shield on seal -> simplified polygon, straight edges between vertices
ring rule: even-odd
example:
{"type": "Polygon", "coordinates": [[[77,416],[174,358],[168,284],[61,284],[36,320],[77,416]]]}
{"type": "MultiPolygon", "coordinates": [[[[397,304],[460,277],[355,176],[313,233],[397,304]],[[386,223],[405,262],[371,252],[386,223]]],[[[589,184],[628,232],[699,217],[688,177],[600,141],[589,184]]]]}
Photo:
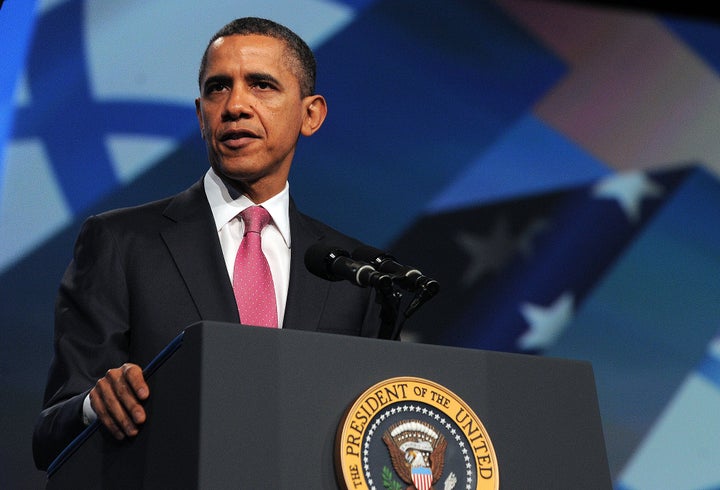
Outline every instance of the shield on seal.
{"type": "Polygon", "coordinates": [[[430,468],[424,467],[413,467],[411,470],[411,476],[414,486],[419,490],[429,490],[432,485],[432,472],[430,468]]]}

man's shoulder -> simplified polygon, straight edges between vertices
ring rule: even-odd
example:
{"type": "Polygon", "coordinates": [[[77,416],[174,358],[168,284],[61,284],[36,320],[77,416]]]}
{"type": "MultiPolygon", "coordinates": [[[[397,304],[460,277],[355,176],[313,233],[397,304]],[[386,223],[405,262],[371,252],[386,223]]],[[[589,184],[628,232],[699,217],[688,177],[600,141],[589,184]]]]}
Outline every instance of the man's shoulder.
{"type": "Polygon", "coordinates": [[[198,208],[207,203],[200,185],[196,183],[190,187],[174,195],[130,206],[115,208],[88,217],[86,222],[102,222],[111,227],[136,228],[151,225],[155,225],[160,222],[174,219],[181,215],[198,211],[198,208]]]}
{"type": "Polygon", "coordinates": [[[296,217],[298,224],[304,232],[309,234],[313,240],[322,240],[350,251],[354,250],[358,246],[362,244],[360,240],[343,232],[332,226],[318,219],[298,211],[296,217]]]}

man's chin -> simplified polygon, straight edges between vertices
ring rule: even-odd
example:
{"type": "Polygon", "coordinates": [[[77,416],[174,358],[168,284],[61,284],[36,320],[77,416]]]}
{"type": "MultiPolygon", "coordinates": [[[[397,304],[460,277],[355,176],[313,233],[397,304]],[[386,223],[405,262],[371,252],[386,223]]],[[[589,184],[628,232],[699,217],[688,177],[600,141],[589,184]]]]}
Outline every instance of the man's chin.
{"type": "Polygon", "coordinates": [[[253,172],[248,169],[248,165],[237,161],[230,161],[226,160],[219,163],[213,163],[211,164],[216,173],[224,179],[229,179],[235,181],[244,181],[252,178],[253,172]]]}

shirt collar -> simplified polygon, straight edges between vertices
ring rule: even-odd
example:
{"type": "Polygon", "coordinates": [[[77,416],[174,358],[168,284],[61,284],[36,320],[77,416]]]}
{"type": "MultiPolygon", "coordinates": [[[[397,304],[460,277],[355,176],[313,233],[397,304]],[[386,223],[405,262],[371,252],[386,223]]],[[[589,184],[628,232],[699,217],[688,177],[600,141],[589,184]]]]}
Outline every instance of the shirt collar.
{"type": "Polygon", "coordinates": [[[284,189],[278,194],[262,203],[254,203],[245,195],[236,196],[236,192],[231,192],[211,167],[206,173],[204,179],[204,187],[207,198],[210,205],[216,228],[218,231],[246,208],[256,204],[261,205],[268,211],[272,218],[271,222],[280,232],[289,249],[291,243],[289,217],[289,183],[286,182],[284,189]]]}

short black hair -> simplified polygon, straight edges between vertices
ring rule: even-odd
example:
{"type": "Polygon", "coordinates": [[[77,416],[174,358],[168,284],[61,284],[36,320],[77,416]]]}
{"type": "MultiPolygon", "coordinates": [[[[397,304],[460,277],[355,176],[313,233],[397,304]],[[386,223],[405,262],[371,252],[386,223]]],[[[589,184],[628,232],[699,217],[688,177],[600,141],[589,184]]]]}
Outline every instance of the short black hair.
{"type": "Polygon", "coordinates": [[[228,23],[215,33],[208,43],[201,59],[198,77],[198,85],[202,91],[202,80],[207,68],[207,62],[209,47],[219,38],[234,35],[261,35],[275,38],[284,42],[294,59],[293,67],[299,82],[302,97],[313,95],[315,91],[316,61],[311,49],[298,35],[288,28],[271,20],[255,17],[245,17],[236,19],[228,23]]]}

